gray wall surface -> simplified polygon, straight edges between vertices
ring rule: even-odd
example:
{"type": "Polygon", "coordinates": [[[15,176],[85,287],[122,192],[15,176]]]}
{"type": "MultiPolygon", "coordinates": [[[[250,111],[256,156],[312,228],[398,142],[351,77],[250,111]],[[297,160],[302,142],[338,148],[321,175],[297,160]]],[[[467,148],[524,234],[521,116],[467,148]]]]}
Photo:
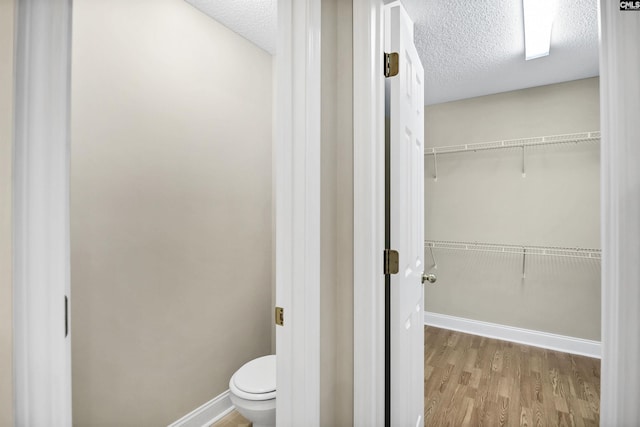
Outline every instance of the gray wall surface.
{"type": "Polygon", "coordinates": [[[13,410],[12,355],[13,351],[12,294],[12,172],[13,104],[14,60],[14,15],[15,5],[14,0],[0,0],[0,427],[8,427],[13,425],[13,410]]]}
{"type": "Polygon", "coordinates": [[[181,0],[75,0],[74,5],[72,107],[71,236],[73,413],[76,426],[157,426],[169,424],[228,389],[229,377],[245,362],[271,352],[271,201],[272,57],[181,0]]]}
{"type": "MultiPolygon", "coordinates": [[[[522,154],[519,148],[439,155],[437,159],[438,178],[435,182],[433,156],[425,156],[425,239],[521,245],[600,248],[599,142],[526,148],[526,177],[521,177],[522,154]]],[[[600,261],[527,255],[526,278],[522,280],[522,256],[436,249],[438,283],[425,287],[425,311],[592,340],[600,340],[600,261]]],[[[597,78],[587,79],[440,104],[425,108],[425,138],[427,147],[443,146],[599,130],[599,87],[597,78]]],[[[432,267],[430,252],[426,251],[427,267],[432,267]]]]}

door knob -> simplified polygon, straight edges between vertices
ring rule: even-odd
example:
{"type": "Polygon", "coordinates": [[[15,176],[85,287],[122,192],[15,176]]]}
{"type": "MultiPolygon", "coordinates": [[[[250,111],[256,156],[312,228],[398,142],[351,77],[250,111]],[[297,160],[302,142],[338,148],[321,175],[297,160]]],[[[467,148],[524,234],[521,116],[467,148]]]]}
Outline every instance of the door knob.
{"type": "Polygon", "coordinates": [[[436,275],[431,273],[427,274],[423,273],[422,276],[422,283],[428,282],[432,284],[436,282],[437,278],[437,276],[436,275]]]}

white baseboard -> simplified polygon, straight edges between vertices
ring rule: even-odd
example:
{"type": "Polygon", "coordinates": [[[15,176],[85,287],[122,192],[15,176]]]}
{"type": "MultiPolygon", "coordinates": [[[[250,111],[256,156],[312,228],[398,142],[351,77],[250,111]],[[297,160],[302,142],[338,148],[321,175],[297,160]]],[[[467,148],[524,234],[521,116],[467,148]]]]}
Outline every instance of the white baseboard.
{"type": "Polygon", "coordinates": [[[226,391],[171,424],[167,427],[208,427],[232,411],[234,407],[229,396],[229,390],[226,391]]]}
{"type": "Polygon", "coordinates": [[[425,312],[424,317],[425,325],[458,331],[481,336],[549,349],[596,358],[601,358],[601,342],[583,339],[524,329],[468,319],[435,313],[425,312]]]}

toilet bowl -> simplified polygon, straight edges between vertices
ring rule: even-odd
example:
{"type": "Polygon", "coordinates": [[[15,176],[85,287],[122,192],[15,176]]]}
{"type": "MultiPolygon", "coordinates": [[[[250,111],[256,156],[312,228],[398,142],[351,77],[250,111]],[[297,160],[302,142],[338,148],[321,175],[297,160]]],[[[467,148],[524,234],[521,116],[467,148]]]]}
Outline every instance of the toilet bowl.
{"type": "Polygon", "coordinates": [[[276,422],[276,355],[268,355],[249,361],[236,371],[229,381],[230,397],[232,402],[240,414],[253,423],[253,427],[274,427],[276,422]]]}

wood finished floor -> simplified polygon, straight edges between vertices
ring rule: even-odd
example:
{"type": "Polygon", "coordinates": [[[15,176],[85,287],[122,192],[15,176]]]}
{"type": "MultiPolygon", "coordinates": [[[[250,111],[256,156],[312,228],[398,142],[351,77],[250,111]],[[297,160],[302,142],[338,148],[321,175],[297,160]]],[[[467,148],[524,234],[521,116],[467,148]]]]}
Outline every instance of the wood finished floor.
{"type": "Polygon", "coordinates": [[[431,327],[425,327],[425,426],[599,426],[600,360],[497,340],[431,327]]]}
{"type": "Polygon", "coordinates": [[[247,420],[243,417],[236,411],[234,410],[227,415],[210,426],[211,427],[251,427],[252,423],[247,420]]]}
{"type": "MultiPolygon", "coordinates": [[[[425,427],[498,426],[568,426],[584,427],[599,426],[600,360],[437,328],[425,326],[425,427]]],[[[234,410],[224,418],[211,427],[250,427],[250,423],[234,410]]]]}

